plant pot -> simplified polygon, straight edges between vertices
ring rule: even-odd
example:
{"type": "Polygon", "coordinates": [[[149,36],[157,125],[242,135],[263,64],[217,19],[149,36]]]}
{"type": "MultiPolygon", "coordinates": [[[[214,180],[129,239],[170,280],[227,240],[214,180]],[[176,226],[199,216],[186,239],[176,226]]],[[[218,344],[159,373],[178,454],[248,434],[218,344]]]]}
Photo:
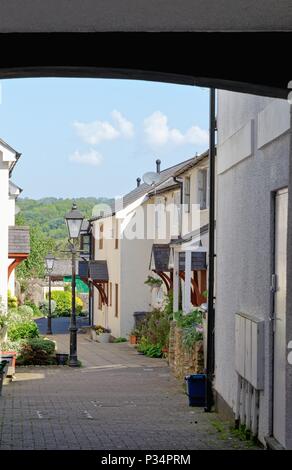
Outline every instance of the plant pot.
{"type": "Polygon", "coordinates": [[[100,343],[109,343],[110,341],[111,333],[102,333],[97,335],[97,341],[100,343]]]}
{"type": "Polygon", "coordinates": [[[97,341],[97,335],[95,329],[91,329],[91,338],[93,341],[97,341]]]}
{"type": "Polygon", "coordinates": [[[130,335],[129,340],[130,344],[137,344],[137,336],[135,335],[130,335]]]}
{"type": "Polygon", "coordinates": [[[69,357],[69,354],[65,353],[57,353],[56,355],[56,359],[57,365],[67,365],[69,357]]]}

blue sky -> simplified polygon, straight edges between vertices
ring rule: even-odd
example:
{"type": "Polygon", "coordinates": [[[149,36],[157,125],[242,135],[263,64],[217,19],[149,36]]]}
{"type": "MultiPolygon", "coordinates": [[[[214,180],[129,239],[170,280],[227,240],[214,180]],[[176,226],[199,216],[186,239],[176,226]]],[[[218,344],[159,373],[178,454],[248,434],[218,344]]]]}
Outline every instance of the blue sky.
{"type": "Polygon", "coordinates": [[[155,159],[160,158],[162,162],[162,169],[184,160],[208,148],[208,90],[196,87],[140,81],[93,79],[77,79],[48,78],[44,79],[24,79],[2,80],[0,84],[0,137],[23,154],[13,174],[13,181],[24,189],[23,196],[37,198],[48,196],[63,197],[101,196],[112,197],[126,193],[135,187],[137,177],[148,171],[155,171],[155,159]]]}

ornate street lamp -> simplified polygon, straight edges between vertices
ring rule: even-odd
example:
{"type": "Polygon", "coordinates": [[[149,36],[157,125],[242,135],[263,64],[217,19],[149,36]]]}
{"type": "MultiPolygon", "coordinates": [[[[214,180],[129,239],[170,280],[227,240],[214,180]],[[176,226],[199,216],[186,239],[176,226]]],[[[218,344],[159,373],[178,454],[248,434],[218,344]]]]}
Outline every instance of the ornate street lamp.
{"type": "Polygon", "coordinates": [[[79,238],[83,220],[84,220],[84,217],[78,209],[74,202],[71,211],[65,215],[65,219],[67,226],[69,238],[70,248],[72,256],[72,308],[70,324],[69,330],[70,332],[70,345],[69,366],[74,367],[78,367],[77,350],[77,336],[76,313],[75,297],[76,285],[76,256],[77,250],[76,246],[79,238]]]}
{"type": "Polygon", "coordinates": [[[47,330],[46,334],[48,335],[52,335],[52,327],[51,302],[51,274],[53,270],[55,259],[51,253],[50,253],[45,257],[46,272],[48,276],[49,282],[49,308],[47,320],[47,330]]]}

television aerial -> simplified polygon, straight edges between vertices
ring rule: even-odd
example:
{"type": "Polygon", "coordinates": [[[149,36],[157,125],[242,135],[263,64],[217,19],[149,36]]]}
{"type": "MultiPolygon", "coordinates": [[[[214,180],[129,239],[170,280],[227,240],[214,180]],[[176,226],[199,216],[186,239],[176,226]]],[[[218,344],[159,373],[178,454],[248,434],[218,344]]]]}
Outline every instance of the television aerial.
{"type": "Polygon", "coordinates": [[[149,186],[153,186],[160,182],[160,174],[156,172],[146,172],[142,177],[143,180],[145,184],[146,184],[149,186]]]}

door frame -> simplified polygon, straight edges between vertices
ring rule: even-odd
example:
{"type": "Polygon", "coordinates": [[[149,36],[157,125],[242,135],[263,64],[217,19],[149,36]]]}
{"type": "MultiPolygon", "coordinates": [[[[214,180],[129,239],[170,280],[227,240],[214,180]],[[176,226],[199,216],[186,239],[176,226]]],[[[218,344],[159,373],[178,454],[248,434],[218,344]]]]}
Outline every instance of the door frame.
{"type": "MultiPolygon", "coordinates": [[[[274,436],[274,383],[275,379],[274,366],[275,342],[275,321],[274,317],[275,309],[275,295],[276,291],[270,290],[270,306],[269,329],[269,339],[272,346],[271,350],[272,352],[269,359],[270,375],[270,405],[269,434],[272,438],[276,440],[274,436]]],[[[277,192],[287,189],[288,195],[289,197],[289,187],[285,185],[273,190],[271,193],[271,261],[270,263],[271,267],[270,280],[272,280],[272,275],[275,274],[276,264],[275,255],[276,257],[275,243],[276,245],[276,202],[277,192]]],[[[288,231],[288,224],[287,229],[288,231]]]]}

